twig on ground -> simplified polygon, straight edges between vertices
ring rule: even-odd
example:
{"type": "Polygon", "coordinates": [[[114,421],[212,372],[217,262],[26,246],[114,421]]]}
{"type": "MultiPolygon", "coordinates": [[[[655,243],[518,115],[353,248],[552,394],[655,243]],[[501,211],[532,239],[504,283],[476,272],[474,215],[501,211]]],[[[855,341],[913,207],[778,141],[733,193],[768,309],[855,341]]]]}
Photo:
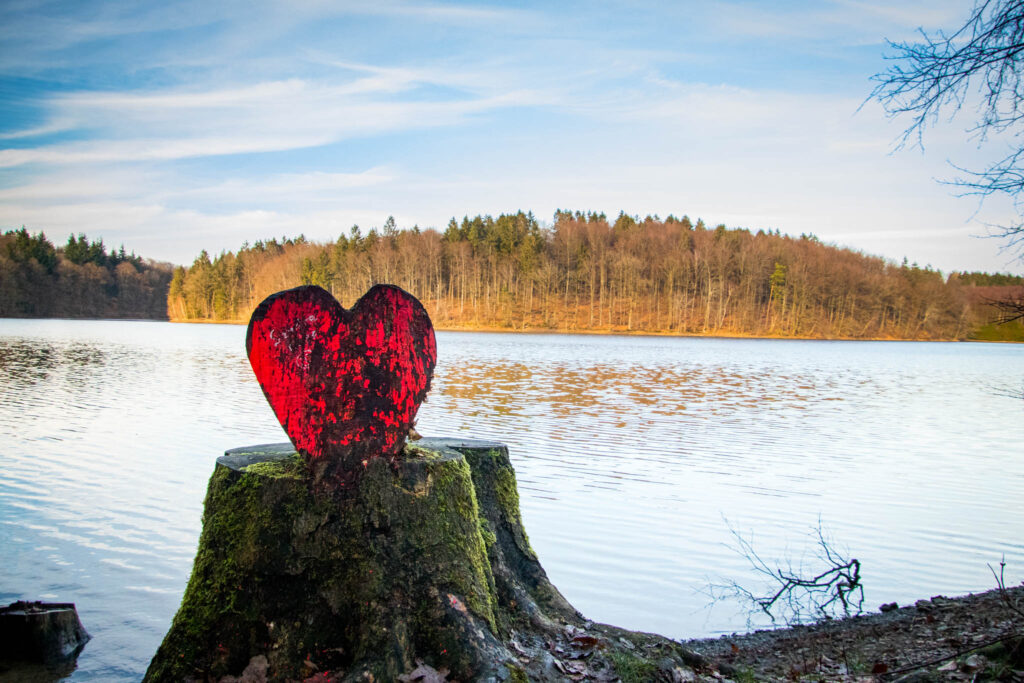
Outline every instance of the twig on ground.
{"type": "Polygon", "coordinates": [[[1021,617],[1024,617],[1024,608],[1022,608],[1018,600],[1012,599],[1006,588],[1005,581],[1005,570],[1006,564],[1005,555],[1001,558],[1000,565],[1000,569],[998,575],[990,563],[988,566],[995,579],[1000,596],[1005,606],[1012,612],[1021,617]]]}

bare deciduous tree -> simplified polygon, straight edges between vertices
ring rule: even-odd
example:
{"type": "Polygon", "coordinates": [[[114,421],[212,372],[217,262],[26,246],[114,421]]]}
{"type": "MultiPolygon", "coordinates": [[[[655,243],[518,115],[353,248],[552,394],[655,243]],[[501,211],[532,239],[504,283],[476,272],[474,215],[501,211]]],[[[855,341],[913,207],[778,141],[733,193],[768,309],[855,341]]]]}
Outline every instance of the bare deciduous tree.
{"type": "Polygon", "coordinates": [[[954,117],[965,106],[977,109],[977,115],[967,132],[981,144],[994,141],[996,135],[1007,134],[1012,140],[998,160],[981,170],[957,169],[964,174],[951,182],[971,194],[985,196],[1004,194],[1013,200],[1021,217],[1010,225],[996,226],[996,234],[1007,239],[1007,247],[1016,250],[1024,248],[1024,145],[1021,141],[1024,125],[1024,4],[1019,0],[977,0],[970,17],[953,33],[920,31],[920,40],[913,42],[888,42],[894,53],[886,57],[893,62],[888,70],[875,76],[876,85],[871,96],[879,101],[891,117],[909,118],[910,123],[904,131],[900,142],[921,144],[924,130],[944,116],[954,117]]]}
{"type": "Polygon", "coordinates": [[[1024,294],[1019,294],[1015,296],[1009,296],[999,299],[989,299],[988,303],[995,307],[998,312],[998,317],[993,321],[999,324],[1007,324],[1015,321],[1024,319],[1024,294]]]}

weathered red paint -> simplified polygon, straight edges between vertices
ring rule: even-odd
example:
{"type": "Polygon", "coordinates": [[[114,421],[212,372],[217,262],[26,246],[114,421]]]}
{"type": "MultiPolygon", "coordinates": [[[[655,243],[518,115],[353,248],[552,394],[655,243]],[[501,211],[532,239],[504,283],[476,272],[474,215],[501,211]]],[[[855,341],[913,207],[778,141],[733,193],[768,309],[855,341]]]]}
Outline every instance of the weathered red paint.
{"type": "Polygon", "coordinates": [[[392,285],[375,285],[347,311],[328,292],[317,286],[305,286],[279,292],[267,298],[254,311],[247,330],[246,345],[249,359],[263,392],[296,449],[311,459],[339,458],[350,467],[368,457],[397,455],[403,447],[419,406],[428,392],[436,359],[436,341],[431,321],[417,298],[392,285]]]}

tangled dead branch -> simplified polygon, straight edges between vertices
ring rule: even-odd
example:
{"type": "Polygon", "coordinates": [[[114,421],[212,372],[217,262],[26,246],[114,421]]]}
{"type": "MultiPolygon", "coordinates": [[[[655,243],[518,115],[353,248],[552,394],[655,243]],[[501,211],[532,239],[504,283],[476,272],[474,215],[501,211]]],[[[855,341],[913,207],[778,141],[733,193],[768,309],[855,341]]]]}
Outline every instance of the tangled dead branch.
{"type": "Polygon", "coordinates": [[[755,573],[765,580],[765,590],[755,592],[735,581],[710,585],[706,593],[715,601],[727,598],[737,600],[751,607],[748,623],[758,611],[768,616],[774,624],[780,621],[788,625],[823,619],[861,614],[864,598],[860,562],[856,558],[848,559],[834,547],[834,542],[823,528],[820,519],[814,531],[816,569],[807,569],[801,561],[796,567],[788,557],[784,565],[780,563],[771,564],[760,556],[753,546],[753,540],[729,525],[735,544],[735,550],[747,559],[755,573]]]}

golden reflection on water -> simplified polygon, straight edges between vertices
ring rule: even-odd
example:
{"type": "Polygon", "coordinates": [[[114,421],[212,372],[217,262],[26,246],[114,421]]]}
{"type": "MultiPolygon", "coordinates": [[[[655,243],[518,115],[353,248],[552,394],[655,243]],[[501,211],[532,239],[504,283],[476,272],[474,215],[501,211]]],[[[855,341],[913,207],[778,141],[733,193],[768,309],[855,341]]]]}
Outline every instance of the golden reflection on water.
{"type": "Polygon", "coordinates": [[[638,411],[654,415],[677,416],[686,411],[708,413],[704,417],[738,409],[755,409],[770,404],[800,410],[812,401],[843,400],[841,395],[831,395],[829,385],[816,383],[812,377],[782,375],[775,372],[742,372],[722,366],[693,368],[646,367],[639,364],[624,366],[601,364],[590,366],[549,363],[537,368],[523,362],[462,362],[445,367],[434,389],[454,402],[487,402],[487,408],[501,415],[518,415],[525,407],[540,404],[547,406],[553,419],[580,415],[636,415],[638,411]]]}
{"type": "MultiPolygon", "coordinates": [[[[1023,558],[1024,501],[1008,491],[1024,484],[1024,468],[1006,435],[1024,435],[1024,421],[992,416],[982,377],[1004,375],[1011,366],[1024,373],[1021,349],[959,345],[610,338],[452,336],[435,376],[434,393],[421,411],[420,433],[493,438],[508,442],[516,468],[528,531],[551,576],[576,606],[592,618],[679,635],[691,633],[707,603],[693,595],[707,576],[739,577],[749,568],[724,546],[729,534],[723,516],[757,536],[759,549],[775,560],[800,552],[798,539],[820,519],[874,569],[868,598],[903,600],[951,585],[967,591],[974,570],[1004,553],[1023,558]],[[995,480],[983,474],[988,457],[996,457],[1004,474],[995,480]],[[943,528],[943,541],[928,535],[933,528],[943,528]]],[[[708,618],[696,629],[736,630],[736,625],[717,627],[708,618]]]]}

